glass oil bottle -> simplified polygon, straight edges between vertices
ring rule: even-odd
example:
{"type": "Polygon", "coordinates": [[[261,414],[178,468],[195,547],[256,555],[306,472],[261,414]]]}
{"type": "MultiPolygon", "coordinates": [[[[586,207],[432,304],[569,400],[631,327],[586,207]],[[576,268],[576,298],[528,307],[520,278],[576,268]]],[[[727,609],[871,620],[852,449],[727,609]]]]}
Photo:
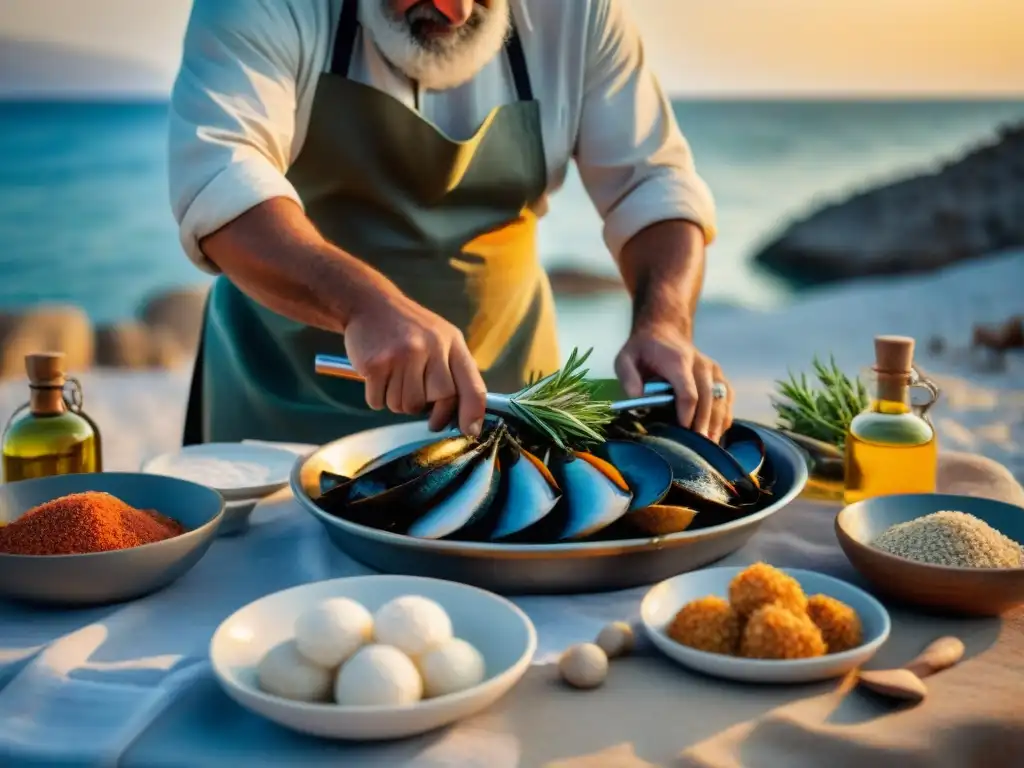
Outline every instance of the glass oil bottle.
{"type": "Polygon", "coordinates": [[[2,436],[2,459],[0,481],[9,482],[55,475],[98,472],[102,471],[100,436],[98,427],[82,410],[81,387],[77,380],[66,378],[64,353],[33,353],[26,356],[26,367],[29,379],[30,401],[11,416],[2,436]],[[70,397],[64,392],[70,383],[70,397]]]}
{"type": "Polygon", "coordinates": [[[875,340],[875,395],[868,409],[854,417],[850,425],[845,446],[845,480],[844,501],[848,504],[867,498],[894,494],[935,492],[937,479],[937,442],[935,430],[925,413],[938,397],[938,389],[930,382],[920,377],[913,366],[914,339],[908,337],[896,336],[877,336],[875,340]],[[926,389],[932,399],[922,407],[916,409],[911,399],[911,389],[920,387],[926,389]]]}

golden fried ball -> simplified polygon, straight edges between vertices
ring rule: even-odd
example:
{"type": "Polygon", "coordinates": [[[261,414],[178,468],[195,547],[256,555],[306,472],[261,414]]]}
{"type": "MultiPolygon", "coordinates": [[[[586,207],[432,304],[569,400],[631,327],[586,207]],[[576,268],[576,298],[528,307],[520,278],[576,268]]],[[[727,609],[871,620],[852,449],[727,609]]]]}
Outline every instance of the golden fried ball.
{"type": "Polygon", "coordinates": [[[708,596],[690,602],[681,608],[668,628],[668,636],[678,643],[703,651],[736,656],[742,629],[742,625],[739,617],[726,600],[716,596],[708,596]]]}
{"type": "Polygon", "coordinates": [[[729,602],[740,616],[746,618],[765,605],[775,603],[797,614],[803,614],[806,610],[807,600],[799,584],[794,578],[763,562],[759,562],[750,566],[735,576],[729,585],[729,602]]]}
{"type": "Polygon", "coordinates": [[[821,594],[809,597],[807,605],[807,614],[820,631],[830,653],[837,653],[852,649],[862,644],[862,625],[856,612],[849,606],[834,598],[821,594]]]}
{"type": "Polygon", "coordinates": [[[751,615],[745,626],[740,647],[740,655],[748,658],[781,660],[818,657],[826,654],[826,644],[817,626],[805,614],[795,614],[779,604],[770,604],[760,608],[751,615]]]}

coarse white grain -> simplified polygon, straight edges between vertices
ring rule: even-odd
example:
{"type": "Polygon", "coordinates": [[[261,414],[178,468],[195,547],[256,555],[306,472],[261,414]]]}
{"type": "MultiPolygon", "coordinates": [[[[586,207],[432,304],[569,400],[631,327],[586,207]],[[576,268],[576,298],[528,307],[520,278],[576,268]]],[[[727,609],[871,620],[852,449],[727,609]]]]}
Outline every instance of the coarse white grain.
{"type": "Polygon", "coordinates": [[[1018,568],[1024,566],[1024,553],[1020,544],[1008,538],[975,516],[960,511],[944,510],[892,526],[884,531],[872,542],[873,546],[887,553],[926,564],[950,567],[985,568],[1018,568]]]}

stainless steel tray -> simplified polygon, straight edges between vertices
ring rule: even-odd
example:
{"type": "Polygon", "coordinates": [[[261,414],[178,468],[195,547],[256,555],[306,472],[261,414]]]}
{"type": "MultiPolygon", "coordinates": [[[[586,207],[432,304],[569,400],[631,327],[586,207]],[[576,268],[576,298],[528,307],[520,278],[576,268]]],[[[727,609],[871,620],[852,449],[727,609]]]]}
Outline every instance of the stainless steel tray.
{"type": "Polygon", "coordinates": [[[324,470],[347,475],[387,451],[431,436],[425,421],[368,430],[331,442],[295,463],[289,484],[300,505],[321,522],[333,543],[356,560],[381,572],[435,577],[461,582],[504,594],[559,594],[609,591],[649,584],[714,562],[742,547],[766,519],[783,508],[801,492],[808,478],[805,460],[794,444],[780,434],[749,424],[761,433],[777,478],[772,492],[777,501],[758,512],[723,525],[647,539],[538,545],[479,543],[420,539],[365,527],[324,513],[312,500],[319,496],[319,478],[324,470]]]}

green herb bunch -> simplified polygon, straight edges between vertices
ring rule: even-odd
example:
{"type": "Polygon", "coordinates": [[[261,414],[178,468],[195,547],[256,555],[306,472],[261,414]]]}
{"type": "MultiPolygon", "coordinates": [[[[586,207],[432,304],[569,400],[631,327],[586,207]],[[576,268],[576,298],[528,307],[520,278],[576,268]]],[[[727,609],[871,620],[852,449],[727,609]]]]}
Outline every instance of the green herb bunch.
{"type": "Polygon", "coordinates": [[[602,428],[614,419],[610,401],[595,399],[593,385],[587,381],[588,369],[582,368],[593,349],[581,355],[574,349],[562,369],[529,385],[519,392],[510,396],[511,407],[520,420],[551,440],[563,450],[570,448],[573,444],[603,442],[602,428]]]}
{"type": "Polygon", "coordinates": [[[772,401],[780,428],[843,448],[850,423],[855,416],[867,408],[870,402],[868,390],[859,378],[850,379],[840,370],[832,356],[827,366],[815,356],[812,361],[812,366],[818,385],[812,385],[805,374],[800,374],[799,379],[790,372],[788,381],[776,381],[779,398],[772,401]]]}

